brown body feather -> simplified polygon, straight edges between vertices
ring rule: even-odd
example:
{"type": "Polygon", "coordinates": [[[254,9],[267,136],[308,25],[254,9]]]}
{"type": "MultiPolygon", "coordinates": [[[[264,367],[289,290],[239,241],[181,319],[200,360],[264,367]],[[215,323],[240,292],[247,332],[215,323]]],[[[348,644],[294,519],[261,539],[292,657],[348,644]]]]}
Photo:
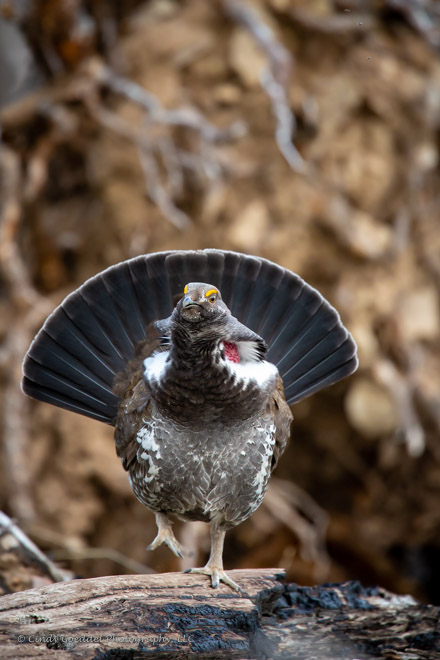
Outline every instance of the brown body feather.
{"type": "MultiPolygon", "coordinates": [[[[169,348],[168,342],[164,347],[162,333],[153,323],[149,327],[146,340],[138,345],[135,357],[115,382],[115,392],[121,399],[115,434],[117,452],[130,476],[133,489],[138,498],[152,510],[191,520],[215,521],[218,526],[227,529],[245,520],[261,503],[271,474],[286,446],[290,435],[291,411],[285,400],[282,380],[275,370],[266,390],[252,380],[244,385],[219,358],[216,351],[223,335],[230,336],[229,324],[210,327],[209,333],[202,324],[194,337],[188,337],[180,327],[175,323],[171,344],[175,346],[175,353],[166,384],[156,390],[146,381],[144,360],[169,348]]],[[[242,337],[232,325],[236,337],[242,337]]]]}

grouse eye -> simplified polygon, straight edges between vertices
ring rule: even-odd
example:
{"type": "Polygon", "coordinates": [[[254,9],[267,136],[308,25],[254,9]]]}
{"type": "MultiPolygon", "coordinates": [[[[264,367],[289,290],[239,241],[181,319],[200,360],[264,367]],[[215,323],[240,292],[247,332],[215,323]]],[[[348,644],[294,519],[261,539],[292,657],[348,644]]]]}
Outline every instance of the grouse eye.
{"type": "Polygon", "coordinates": [[[209,301],[210,303],[214,303],[217,298],[218,294],[217,291],[213,290],[209,290],[205,295],[205,296],[209,301]]]}

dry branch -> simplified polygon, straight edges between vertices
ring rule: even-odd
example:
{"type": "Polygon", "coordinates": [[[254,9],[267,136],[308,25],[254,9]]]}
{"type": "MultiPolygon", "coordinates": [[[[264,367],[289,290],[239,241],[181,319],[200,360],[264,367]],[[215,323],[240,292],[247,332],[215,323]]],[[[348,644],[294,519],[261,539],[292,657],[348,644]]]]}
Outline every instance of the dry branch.
{"type": "Polygon", "coordinates": [[[275,137],[279,150],[293,171],[303,174],[307,171],[307,166],[292,141],[296,130],[296,119],[290,107],[288,97],[288,85],[291,71],[293,67],[293,57],[276,38],[271,29],[260,18],[257,13],[244,2],[235,0],[223,0],[224,10],[231,19],[245,28],[251,34],[268,58],[268,65],[261,76],[261,83],[271,101],[272,111],[276,121],[275,137]]]}
{"type": "Polygon", "coordinates": [[[296,535],[300,542],[300,555],[307,561],[313,561],[315,568],[315,579],[321,579],[326,576],[329,566],[329,558],[325,546],[325,540],[328,524],[328,516],[308,494],[299,487],[291,482],[272,477],[270,483],[269,489],[264,499],[263,506],[268,509],[271,515],[285,525],[296,535]]]}
{"type": "MultiPolygon", "coordinates": [[[[15,130],[22,124],[26,124],[38,115],[45,115],[55,126],[71,117],[63,105],[73,101],[79,101],[87,107],[97,123],[124,136],[137,146],[146,181],[148,195],[170,222],[180,230],[187,229],[191,224],[190,218],[174,204],[173,195],[183,190],[183,185],[176,191],[176,181],[183,180],[183,169],[203,174],[206,178],[218,179],[221,175],[222,169],[217,161],[214,145],[239,139],[247,133],[247,127],[245,121],[237,121],[226,127],[217,127],[193,106],[187,105],[171,109],[164,108],[156,96],[132,80],[118,75],[97,58],[91,58],[79,71],[50,88],[43,89],[8,107],[0,112],[0,126],[7,131],[15,130]],[[99,103],[100,92],[105,88],[142,108],[145,113],[145,124],[136,129],[99,103]],[[198,136],[198,144],[195,152],[189,154],[175,143],[173,135],[153,137],[152,130],[156,126],[165,127],[169,131],[177,127],[198,136]],[[161,159],[165,161],[165,181],[161,182],[161,159]]],[[[41,141],[45,150],[51,153],[46,146],[47,142],[44,136],[41,141]]],[[[45,181],[44,174],[40,174],[40,189],[45,181]]],[[[31,165],[33,156],[39,164],[38,153],[30,157],[31,165]]]]}
{"type": "Polygon", "coordinates": [[[293,23],[302,29],[308,30],[328,36],[333,36],[336,38],[353,35],[357,37],[371,30],[374,25],[374,21],[373,17],[367,14],[357,13],[352,14],[348,12],[343,14],[315,15],[301,7],[289,7],[287,14],[293,23]]]}
{"type": "Polygon", "coordinates": [[[15,540],[17,545],[13,547],[20,547],[32,561],[38,564],[51,579],[56,582],[63,581],[71,578],[65,572],[59,569],[33,542],[6,514],[0,511],[0,539],[5,535],[11,535],[15,540]]]}
{"type": "Polygon", "coordinates": [[[188,106],[169,110],[163,107],[158,98],[147,90],[133,81],[115,74],[107,67],[95,61],[91,65],[91,70],[99,81],[106,87],[139,105],[146,111],[151,122],[159,124],[189,128],[201,133],[204,139],[210,142],[222,142],[236,139],[244,135],[246,128],[245,122],[238,121],[225,128],[219,128],[210,122],[194,107],[188,106]]]}
{"type": "Polygon", "coordinates": [[[419,0],[415,3],[414,0],[387,0],[386,5],[392,9],[400,12],[407,21],[429,44],[435,48],[440,47],[440,32],[439,27],[440,9],[437,3],[426,0],[419,0]]]}
{"type": "Polygon", "coordinates": [[[419,419],[414,403],[414,392],[415,388],[410,375],[402,376],[390,360],[383,359],[378,361],[373,370],[379,382],[386,387],[395,400],[399,419],[399,432],[401,436],[401,440],[406,446],[410,456],[417,457],[423,454],[426,444],[424,429],[419,419]]]}

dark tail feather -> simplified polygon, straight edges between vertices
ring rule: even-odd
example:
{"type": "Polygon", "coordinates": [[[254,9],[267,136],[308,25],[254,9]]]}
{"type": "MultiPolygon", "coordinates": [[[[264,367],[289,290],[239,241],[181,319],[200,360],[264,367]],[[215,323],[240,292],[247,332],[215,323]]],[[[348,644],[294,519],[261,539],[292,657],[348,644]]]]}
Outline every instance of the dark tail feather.
{"type": "Polygon", "coordinates": [[[46,321],[29,349],[23,364],[24,378],[22,384],[23,392],[34,397],[112,424],[117,412],[120,399],[112,392],[115,374],[124,370],[128,361],[133,358],[136,344],[145,338],[146,328],[151,321],[169,316],[171,307],[164,265],[168,253],[159,253],[146,257],[142,257],[113,266],[87,281],[78,289],[67,297],[46,321]]]}
{"type": "Polygon", "coordinates": [[[291,381],[291,375],[286,378],[287,384],[285,391],[286,400],[290,403],[294,403],[299,401],[323,388],[333,384],[351,374],[357,368],[358,363],[352,338],[348,337],[346,341],[335,351],[310,368],[308,366],[308,362],[302,366],[307,370],[301,375],[291,381]]]}
{"type": "Polygon", "coordinates": [[[22,381],[22,390],[29,396],[65,409],[74,412],[88,416],[105,423],[111,423],[107,408],[102,415],[95,407],[92,411],[89,405],[83,406],[78,402],[76,402],[72,396],[67,397],[58,395],[54,390],[44,388],[40,383],[36,384],[25,376],[22,381]]]}
{"type": "Polygon", "coordinates": [[[111,267],[89,280],[66,298],[45,323],[32,344],[24,360],[23,391],[33,397],[112,424],[120,401],[113,393],[114,375],[122,370],[133,356],[136,344],[145,338],[146,328],[151,321],[170,316],[175,296],[182,293],[185,284],[192,281],[206,282],[217,286],[234,316],[264,338],[269,346],[268,359],[277,364],[284,381],[287,401],[292,403],[352,373],[357,365],[355,344],[343,326],[336,311],[317,292],[296,275],[266,260],[237,253],[215,250],[165,252],[141,256],[111,267]]]}
{"type": "Polygon", "coordinates": [[[268,345],[267,359],[276,364],[284,381],[286,400],[290,403],[297,402],[322,388],[332,384],[354,372],[358,365],[355,342],[343,325],[337,312],[320,294],[297,275],[267,260],[229,252],[225,254],[225,270],[220,288],[223,296],[233,315],[264,338],[268,345]]]}

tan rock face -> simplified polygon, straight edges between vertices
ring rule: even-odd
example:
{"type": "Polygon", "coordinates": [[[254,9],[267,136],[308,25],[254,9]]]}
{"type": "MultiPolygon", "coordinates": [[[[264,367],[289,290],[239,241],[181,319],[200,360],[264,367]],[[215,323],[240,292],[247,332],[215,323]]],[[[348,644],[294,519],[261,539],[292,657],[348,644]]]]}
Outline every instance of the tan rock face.
{"type": "Polygon", "coordinates": [[[361,379],[354,383],[349,390],[345,402],[345,409],[348,417],[352,425],[364,436],[368,438],[376,438],[390,433],[396,428],[398,421],[397,410],[393,399],[387,390],[369,379],[361,379]]]}
{"type": "Polygon", "coordinates": [[[403,297],[399,306],[398,317],[402,332],[408,342],[424,340],[434,340],[438,338],[440,334],[440,311],[438,295],[436,288],[430,285],[426,285],[409,292],[403,297]]]}
{"type": "Polygon", "coordinates": [[[234,32],[230,41],[229,52],[229,59],[231,67],[245,85],[250,88],[259,86],[261,74],[267,64],[267,59],[248,32],[238,27],[234,32]]]}
{"type": "Polygon", "coordinates": [[[229,230],[228,235],[230,241],[239,250],[251,252],[255,252],[263,246],[265,239],[270,228],[270,218],[265,204],[258,200],[254,200],[248,204],[239,215],[229,230]]]}

